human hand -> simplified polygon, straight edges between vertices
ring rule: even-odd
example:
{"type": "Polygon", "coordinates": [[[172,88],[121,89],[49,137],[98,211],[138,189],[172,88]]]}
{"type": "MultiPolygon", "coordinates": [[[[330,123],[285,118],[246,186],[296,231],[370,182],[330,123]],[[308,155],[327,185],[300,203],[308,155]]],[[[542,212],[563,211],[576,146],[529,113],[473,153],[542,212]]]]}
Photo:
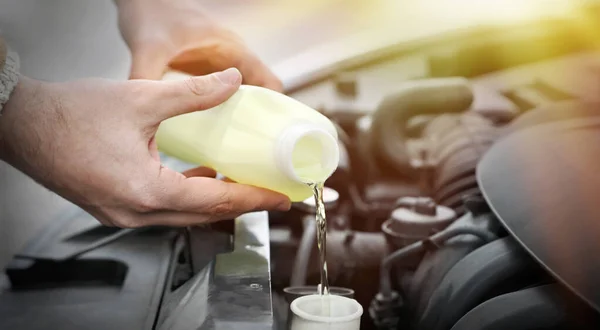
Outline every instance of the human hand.
{"type": "Polygon", "coordinates": [[[265,87],[281,92],[283,88],[281,82],[270,70],[244,43],[235,33],[226,29],[210,19],[202,9],[197,0],[116,0],[119,11],[119,24],[121,32],[132,53],[132,66],[130,77],[134,79],[160,79],[168,67],[193,75],[203,75],[233,67],[239,68],[244,78],[243,83],[265,87]]]}
{"type": "Polygon", "coordinates": [[[177,81],[133,80],[129,81],[85,80],[62,83],[44,83],[23,77],[6,105],[0,118],[0,157],[38,182],[86,210],[104,224],[121,227],[137,227],[151,225],[183,226],[234,218],[243,213],[260,210],[288,210],[291,203],[287,197],[265,189],[213,179],[214,171],[200,168],[182,174],[161,166],[154,136],[161,121],[180,114],[213,107],[229,98],[239,87],[242,79],[238,70],[230,69],[219,73],[177,81]]]}

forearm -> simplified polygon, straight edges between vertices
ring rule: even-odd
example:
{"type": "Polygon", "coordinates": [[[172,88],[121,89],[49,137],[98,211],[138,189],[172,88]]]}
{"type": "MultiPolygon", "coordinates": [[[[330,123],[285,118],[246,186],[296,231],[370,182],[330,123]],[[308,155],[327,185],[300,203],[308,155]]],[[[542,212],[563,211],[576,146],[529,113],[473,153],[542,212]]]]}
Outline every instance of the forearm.
{"type": "MultiPolygon", "coordinates": [[[[11,107],[9,100],[14,96],[14,92],[17,88],[19,81],[19,58],[16,52],[12,51],[0,34],[0,159],[5,159],[6,155],[6,133],[3,133],[2,127],[7,127],[6,118],[7,108],[11,107]]],[[[12,112],[16,110],[11,110],[12,112]]]]}
{"type": "MultiPolygon", "coordinates": [[[[19,152],[18,141],[25,130],[27,125],[18,119],[28,116],[35,110],[30,109],[32,104],[38,103],[32,90],[35,86],[36,81],[21,76],[17,84],[11,94],[10,98],[3,108],[2,116],[0,118],[0,159],[12,164],[15,159],[15,153],[19,152]]],[[[27,134],[38,134],[35,131],[31,131],[27,134]]],[[[38,117],[42,117],[42,113],[38,113],[38,117]]]]}
{"type": "Polygon", "coordinates": [[[18,70],[19,72],[19,57],[4,41],[0,34],[0,117],[2,114],[3,110],[17,84],[19,77],[18,70]]]}
{"type": "Polygon", "coordinates": [[[0,160],[8,162],[10,151],[9,153],[8,143],[10,131],[10,127],[11,123],[9,122],[11,117],[16,114],[21,106],[21,99],[20,95],[23,94],[19,91],[23,86],[21,80],[15,87],[11,94],[11,99],[6,102],[0,110],[0,130],[0,160]]]}

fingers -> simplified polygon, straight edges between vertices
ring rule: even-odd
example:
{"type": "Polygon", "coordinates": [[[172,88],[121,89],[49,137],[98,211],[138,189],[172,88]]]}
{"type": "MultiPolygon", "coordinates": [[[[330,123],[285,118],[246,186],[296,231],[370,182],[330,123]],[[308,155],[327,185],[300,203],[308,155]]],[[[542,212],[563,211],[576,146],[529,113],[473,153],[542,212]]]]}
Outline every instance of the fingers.
{"type": "Polygon", "coordinates": [[[233,215],[222,219],[215,219],[209,216],[197,213],[177,212],[168,212],[160,212],[143,215],[140,221],[144,223],[144,226],[159,226],[182,227],[195,226],[215,222],[218,220],[232,220],[242,215],[242,214],[233,215]]]}
{"type": "Polygon", "coordinates": [[[159,80],[164,74],[169,57],[164,50],[163,47],[151,47],[151,44],[146,44],[142,47],[132,48],[131,52],[132,54],[132,62],[130,72],[130,79],[138,79],[159,80]]]}
{"type": "Polygon", "coordinates": [[[281,82],[273,73],[256,55],[246,48],[236,43],[228,43],[224,45],[213,45],[191,49],[177,56],[169,62],[169,66],[173,69],[193,75],[202,75],[226,68],[231,67],[236,67],[242,74],[244,84],[265,87],[279,92],[283,92],[283,86],[281,82]]]}
{"type": "Polygon", "coordinates": [[[144,226],[159,226],[182,227],[186,227],[192,225],[196,225],[210,222],[210,220],[207,216],[200,214],[196,213],[176,212],[168,212],[159,212],[148,214],[143,215],[140,221],[144,223],[144,226]]]}
{"type": "Polygon", "coordinates": [[[230,218],[249,212],[267,210],[274,210],[287,211],[290,207],[290,200],[286,196],[269,190],[247,185],[226,182],[210,178],[192,177],[172,184],[166,191],[165,201],[167,209],[181,212],[202,214],[209,217],[210,222],[230,218]]]}
{"type": "Polygon", "coordinates": [[[216,171],[210,168],[206,167],[198,167],[186,171],[182,173],[185,176],[189,178],[190,177],[209,177],[213,178],[216,177],[217,173],[216,171]]]}
{"type": "Polygon", "coordinates": [[[157,119],[161,121],[175,116],[191,112],[208,109],[216,106],[226,101],[230,97],[239,89],[242,79],[240,72],[236,68],[231,68],[224,71],[217,72],[209,75],[187,78],[183,80],[167,81],[158,82],[158,100],[162,103],[157,119]]]}
{"type": "Polygon", "coordinates": [[[269,89],[282,93],[284,92],[284,87],[282,82],[278,78],[273,75],[272,77],[268,77],[265,81],[261,86],[262,86],[269,89]]]}
{"type": "Polygon", "coordinates": [[[238,67],[244,78],[242,83],[246,84],[260,86],[279,92],[283,92],[283,84],[272,72],[265,64],[252,54],[248,54],[245,61],[238,67]]]}
{"type": "Polygon", "coordinates": [[[158,162],[160,162],[160,155],[158,149],[156,140],[154,136],[150,139],[148,146],[149,152],[151,157],[158,162]]]}

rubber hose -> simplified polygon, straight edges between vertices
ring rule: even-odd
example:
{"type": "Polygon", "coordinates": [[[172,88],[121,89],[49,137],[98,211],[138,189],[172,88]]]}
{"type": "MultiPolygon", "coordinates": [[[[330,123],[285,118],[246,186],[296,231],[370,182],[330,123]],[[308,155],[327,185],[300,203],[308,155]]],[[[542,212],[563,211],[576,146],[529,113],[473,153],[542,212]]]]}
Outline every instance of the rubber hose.
{"type": "MultiPolygon", "coordinates": [[[[461,260],[475,250],[479,248],[487,243],[473,236],[467,235],[456,237],[445,242],[443,247],[434,251],[430,251],[420,263],[417,269],[411,276],[410,284],[402,287],[405,298],[412,308],[415,315],[422,315],[425,310],[430,299],[448,272],[461,260]]],[[[467,213],[447,228],[470,227],[477,227],[491,232],[499,236],[500,230],[496,227],[501,226],[493,215],[487,213],[475,216],[471,213],[467,213]]]]}
{"type": "Polygon", "coordinates": [[[528,280],[527,275],[535,275],[538,267],[514,240],[510,237],[506,237],[488,244],[474,251],[454,266],[446,275],[430,299],[425,310],[421,316],[419,328],[434,330],[448,329],[460,319],[467,312],[485,300],[486,297],[496,290],[506,290],[511,291],[515,288],[522,287],[528,280]]]}
{"type": "Polygon", "coordinates": [[[380,269],[380,293],[387,297],[391,294],[392,290],[390,275],[390,270],[392,266],[397,260],[418,254],[424,252],[427,247],[426,242],[430,242],[436,245],[440,245],[446,242],[446,241],[459,235],[472,235],[477,237],[486,242],[490,242],[498,238],[492,233],[478,228],[470,227],[459,227],[447,229],[431,236],[428,239],[416,242],[401,249],[396,251],[383,259],[380,269]]]}
{"type": "Polygon", "coordinates": [[[408,138],[408,133],[406,129],[406,125],[409,119],[417,115],[431,115],[443,113],[455,113],[467,110],[473,102],[473,93],[467,79],[460,77],[451,77],[407,82],[400,90],[385,97],[373,114],[370,132],[370,148],[376,152],[376,157],[384,164],[404,175],[411,176],[415,174],[408,155],[405,144],[408,138]]]}

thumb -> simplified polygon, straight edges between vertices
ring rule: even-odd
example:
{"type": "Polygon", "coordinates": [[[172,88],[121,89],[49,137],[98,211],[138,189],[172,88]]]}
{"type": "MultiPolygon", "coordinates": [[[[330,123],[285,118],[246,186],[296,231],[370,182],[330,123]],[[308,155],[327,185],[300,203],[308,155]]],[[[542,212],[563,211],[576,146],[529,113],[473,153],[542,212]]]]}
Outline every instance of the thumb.
{"type": "Polygon", "coordinates": [[[202,76],[190,77],[182,80],[168,81],[164,81],[160,82],[160,88],[159,99],[162,104],[158,109],[162,109],[158,114],[160,121],[176,116],[187,113],[212,108],[224,102],[228,99],[239,89],[242,79],[240,72],[236,68],[231,68],[224,71],[202,76]]]}

